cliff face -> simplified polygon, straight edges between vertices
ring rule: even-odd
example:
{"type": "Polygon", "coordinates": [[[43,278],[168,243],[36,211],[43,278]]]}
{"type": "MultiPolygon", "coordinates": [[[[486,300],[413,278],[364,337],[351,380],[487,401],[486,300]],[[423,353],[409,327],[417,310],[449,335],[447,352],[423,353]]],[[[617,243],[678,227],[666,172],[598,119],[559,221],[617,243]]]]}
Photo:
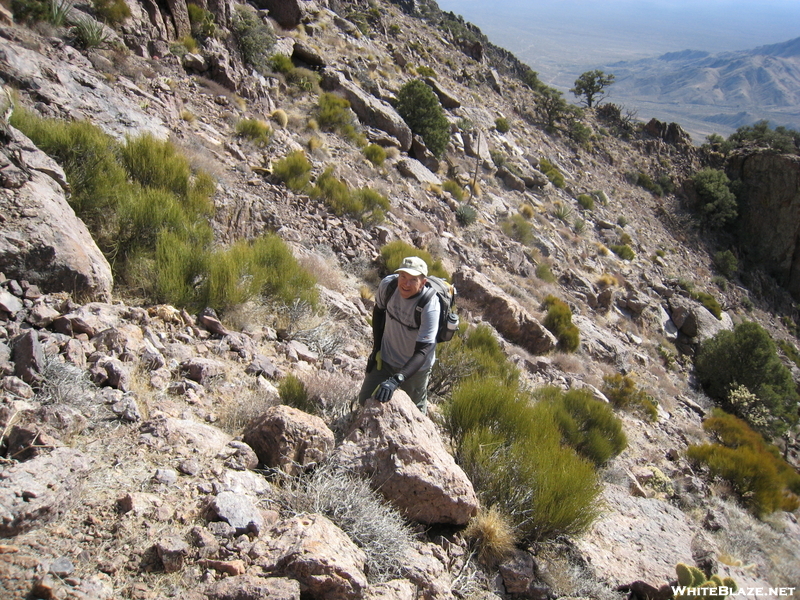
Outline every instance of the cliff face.
{"type": "Polygon", "coordinates": [[[766,152],[735,155],[728,164],[727,173],[730,178],[741,182],[739,233],[741,248],[752,262],[773,275],[792,295],[795,300],[800,300],[800,246],[798,238],[800,231],[800,156],[782,155],[766,152]]]}

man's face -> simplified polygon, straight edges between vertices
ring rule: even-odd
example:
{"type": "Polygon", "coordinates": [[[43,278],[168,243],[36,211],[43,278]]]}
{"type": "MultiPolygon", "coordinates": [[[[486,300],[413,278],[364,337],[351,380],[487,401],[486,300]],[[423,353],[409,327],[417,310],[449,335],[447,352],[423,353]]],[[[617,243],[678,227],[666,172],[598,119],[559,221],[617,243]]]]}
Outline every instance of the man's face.
{"type": "Polygon", "coordinates": [[[424,286],[426,281],[426,277],[422,275],[417,276],[413,276],[403,271],[399,272],[398,287],[400,294],[403,299],[407,299],[412,297],[421,291],[424,286]]]}

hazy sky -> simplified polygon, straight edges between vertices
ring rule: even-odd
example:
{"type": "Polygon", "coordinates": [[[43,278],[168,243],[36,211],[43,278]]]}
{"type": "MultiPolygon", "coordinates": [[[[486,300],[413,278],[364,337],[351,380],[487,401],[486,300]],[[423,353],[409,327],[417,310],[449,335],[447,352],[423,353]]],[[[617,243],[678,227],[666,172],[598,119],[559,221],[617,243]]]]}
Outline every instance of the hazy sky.
{"type": "Polygon", "coordinates": [[[800,0],[470,0],[436,0],[441,9],[454,12],[480,27],[493,43],[509,50],[539,73],[546,82],[573,81],[575,73],[614,62],[656,56],[668,52],[690,49],[714,52],[749,49],[800,37],[800,0]]]}

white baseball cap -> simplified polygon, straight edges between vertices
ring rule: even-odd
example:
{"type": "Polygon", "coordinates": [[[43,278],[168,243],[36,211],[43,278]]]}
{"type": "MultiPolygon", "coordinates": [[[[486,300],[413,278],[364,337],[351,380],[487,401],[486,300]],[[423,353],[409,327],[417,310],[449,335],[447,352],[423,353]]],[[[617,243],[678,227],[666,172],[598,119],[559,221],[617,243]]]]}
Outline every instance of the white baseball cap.
{"type": "Polygon", "coordinates": [[[402,271],[416,277],[421,275],[427,277],[428,273],[428,268],[426,262],[418,257],[413,256],[404,258],[399,268],[394,272],[398,272],[402,271]]]}

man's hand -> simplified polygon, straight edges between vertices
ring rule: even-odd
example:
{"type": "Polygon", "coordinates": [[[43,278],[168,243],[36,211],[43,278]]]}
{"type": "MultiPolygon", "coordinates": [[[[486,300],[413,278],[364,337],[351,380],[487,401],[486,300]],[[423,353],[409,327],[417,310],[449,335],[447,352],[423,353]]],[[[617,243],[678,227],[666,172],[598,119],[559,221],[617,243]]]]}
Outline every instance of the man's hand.
{"type": "Polygon", "coordinates": [[[384,403],[388,402],[391,398],[396,389],[400,386],[404,378],[400,375],[396,375],[389,378],[379,385],[373,397],[378,401],[384,403]]]}

